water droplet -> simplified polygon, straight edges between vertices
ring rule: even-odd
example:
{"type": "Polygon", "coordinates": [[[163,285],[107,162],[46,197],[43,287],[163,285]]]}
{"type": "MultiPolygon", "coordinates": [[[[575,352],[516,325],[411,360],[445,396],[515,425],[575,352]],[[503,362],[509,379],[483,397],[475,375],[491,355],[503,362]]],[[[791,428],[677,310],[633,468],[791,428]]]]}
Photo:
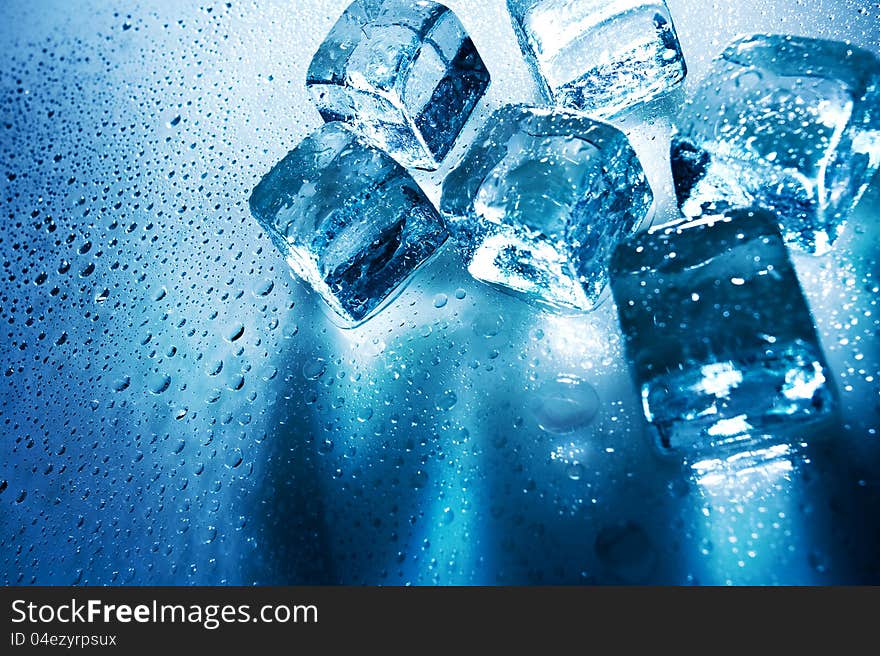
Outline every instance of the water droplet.
{"type": "Polygon", "coordinates": [[[255,290],[255,294],[260,297],[263,297],[268,295],[273,291],[274,287],[274,281],[268,279],[257,286],[255,290]]]}
{"type": "Polygon", "coordinates": [[[427,484],[428,478],[428,474],[424,470],[420,469],[413,473],[411,481],[411,485],[414,489],[418,489],[422,488],[427,484]]]}
{"type": "Polygon", "coordinates": [[[242,463],[243,459],[243,454],[239,448],[234,448],[227,453],[226,463],[227,467],[232,468],[237,468],[242,463]]]}
{"type": "Polygon", "coordinates": [[[457,396],[453,390],[444,390],[438,397],[436,403],[436,409],[441,411],[448,410],[455,406],[458,400],[457,396]]]}
{"type": "Polygon", "coordinates": [[[226,339],[230,342],[234,342],[241,338],[245,331],[244,325],[239,323],[240,324],[233,324],[227,332],[226,339]]]}
{"type": "Polygon", "coordinates": [[[171,383],[171,377],[163,374],[159,374],[152,377],[151,378],[148,386],[150,391],[154,394],[158,395],[164,393],[169,387],[171,383]]]}
{"type": "Polygon", "coordinates": [[[434,307],[438,309],[442,308],[447,305],[448,299],[447,295],[442,293],[436,295],[433,300],[434,307]]]}
{"type": "Polygon", "coordinates": [[[585,470],[582,464],[578,463],[572,463],[567,467],[566,472],[568,478],[574,481],[578,481],[582,479],[584,475],[585,470]]]}
{"type": "Polygon", "coordinates": [[[474,332],[479,336],[489,338],[496,336],[500,331],[504,322],[503,316],[492,313],[481,313],[474,318],[473,327],[474,332]]]}
{"type": "Polygon", "coordinates": [[[597,415],[599,407],[599,398],[593,386],[578,378],[571,376],[560,376],[557,380],[538,389],[530,400],[529,407],[540,428],[549,433],[562,435],[574,433],[587,427],[597,415]]]}
{"type": "Polygon", "coordinates": [[[306,379],[313,380],[319,379],[326,371],[326,363],[322,358],[318,357],[306,362],[303,367],[303,375],[306,379]]]}
{"type": "Polygon", "coordinates": [[[121,392],[127,389],[130,385],[130,376],[124,376],[114,380],[112,384],[113,390],[117,392],[121,392]]]}

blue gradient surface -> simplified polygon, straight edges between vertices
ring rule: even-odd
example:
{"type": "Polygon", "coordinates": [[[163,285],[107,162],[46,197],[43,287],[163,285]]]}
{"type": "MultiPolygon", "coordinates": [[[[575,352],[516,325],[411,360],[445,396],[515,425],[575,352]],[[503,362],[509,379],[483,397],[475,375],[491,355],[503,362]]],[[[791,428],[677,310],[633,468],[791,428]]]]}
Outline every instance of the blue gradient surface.
{"type": "MultiPolygon", "coordinates": [[[[0,9],[2,213],[0,288],[0,573],[9,584],[494,583],[617,583],[738,584],[880,582],[880,350],[878,346],[878,182],[874,182],[829,255],[792,257],[840,396],[842,420],[820,445],[784,444],[764,460],[703,462],[696,471],[657,457],[650,447],[611,299],[589,315],[558,315],[474,282],[447,245],[386,310],[356,330],[341,330],[299,282],[247,209],[248,197],[262,175],[322,122],[303,85],[310,59],[347,4],[344,0],[244,3],[141,2],[117,11],[100,2],[5,2],[0,9]]],[[[851,41],[880,54],[880,9],[862,1],[716,3],[668,1],[690,73],[682,88],[617,123],[633,141],[655,194],[654,224],[673,217],[675,202],[668,162],[671,118],[718,52],[738,34],[772,31],[851,41]]],[[[494,80],[443,166],[453,166],[491,111],[511,102],[532,103],[540,99],[499,0],[478,4],[450,0],[494,80]]],[[[438,203],[442,170],[415,176],[429,198],[438,203]]]]}

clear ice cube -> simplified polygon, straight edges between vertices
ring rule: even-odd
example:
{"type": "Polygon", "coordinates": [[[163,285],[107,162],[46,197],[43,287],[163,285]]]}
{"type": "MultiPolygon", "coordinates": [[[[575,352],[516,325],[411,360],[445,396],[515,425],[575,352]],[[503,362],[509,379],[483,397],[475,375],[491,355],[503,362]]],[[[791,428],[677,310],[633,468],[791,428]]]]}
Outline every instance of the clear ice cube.
{"type": "Polygon", "coordinates": [[[759,449],[790,438],[805,439],[805,427],[821,425],[834,414],[836,399],[832,377],[824,358],[811,316],[777,226],[777,218],[764,210],[743,210],[657,228],[624,241],[615,252],[611,267],[611,283],[633,375],[640,390],[645,417],[655,430],[662,451],[679,453],[691,460],[759,449]]]}
{"type": "Polygon", "coordinates": [[[777,213],[787,242],[815,255],[827,252],[842,231],[847,216],[859,200],[880,163],[880,60],[872,53],[844,43],[789,36],[759,35],[742,38],[728,47],[716,61],[681,116],[671,155],[678,201],[684,215],[692,217],[720,212],[732,207],[761,206],[777,213]]]}
{"type": "Polygon", "coordinates": [[[489,85],[490,76],[473,44],[456,15],[440,3],[423,0],[356,0],[345,11],[321,45],[310,66],[307,76],[307,85],[325,122],[342,121],[406,166],[433,171],[449,151],[469,116],[489,85]]]}
{"type": "Polygon", "coordinates": [[[469,272],[477,279],[513,290],[553,307],[591,310],[600,302],[607,283],[607,263],[616,242],[636,229],[647,213],[653,197],[639,161],[625,136],[613,127],[572,112],[510,105],[495,112],[460,164],[444,182],[441,206],[442,214],[466,258],[469,272]]]}
{"type": "Polygon", "coordinates": [[[681,82],[686,74],[686,66],[668,8],[663,0],[508,0],[508,6],[521,48],[548,100],[558,105],[584,111],[598,117],[609,117],[635,104],[647,101],[670,90],[681,82]]]}
{"type": "Polygon", "coordinates": [[[340,123],[329,123],[308,137],[269,172],[254,189],[250,199],[251,212],[287,259],[294,272],[320,295],[329,306],[348,322],[357,324],[373,314],[447,238],[447,233],[437,212],[418,186],[401,166],[383,152],[368,144],[340,123]]]}

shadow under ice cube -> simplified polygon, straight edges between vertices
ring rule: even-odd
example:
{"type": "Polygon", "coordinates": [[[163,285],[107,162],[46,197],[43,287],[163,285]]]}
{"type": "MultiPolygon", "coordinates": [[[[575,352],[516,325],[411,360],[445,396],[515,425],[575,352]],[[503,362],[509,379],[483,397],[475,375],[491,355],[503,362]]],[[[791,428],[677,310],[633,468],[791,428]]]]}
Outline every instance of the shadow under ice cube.
{"type": "Polygon", "coordinates": [[[456,15],[443,5],[427,0],[357,0],[349,6],[321,45],[310,66],[307,76],[307,85],[325,122],[343,121],[406,166],[434,171],[446,155],[490,82],[490,76],[473,44],[456,15]]]}
{"type": "Polygon", "coordinates": [[[612,127],[573,112],[510,105],[495,112],[458,167],[445,180],[440,209],[467,260],[468,270],[474,278],[509,289],[551,306],[591,311],[599,302],[607,281],[607,264],[615,244],[638,227],[651,207],[652,195],[641,166],[625,135],[612,127]]]}
{"type": "Polygon", "coordinates": [[[875,55],[852,45],[831,41],[788,36],[760,35],[740,39],[727,48],[716,61],[679,119],[679,129],[672,146],[673,171],[679,204],[684,214],[692,217],[720,212],[731,207],[762,206],[777,213],[787,242],[815,255],[825,253],[839,236],[850,211],[855,207],[880,164],[880,61],[875,55]]]}
{"type": "Polygon", "coordinates": [[[269,172],[255,188],[250,199],[251,212],[287,259],[294,272],[315,290],[333,310],[350,323],[357,323],[367,318],[397,291],[416,268],[437,250],[447,238],[447,233],[437,212],[407,172],[387,155],[363,141],[340,123],[330,123],[308,137],[269,172]]]}
{"type": "Polygon", "coordinates": [[[836,393],[809,311],[773,215],[763,211],[734,210],[728,214],[657,228],[622,243],[616,250],[611,267],[611,284],[633,374],[641,393],[645,417],[656,431],[662,451],[680,453],[693,462],[705,457],[717,457],[764,448],[786,440],[804,440],[807,427],[816,427],[835,415],[836,393]]]}
{"type": "Polygon", "coordinates": [[[631,106],[654,98],[678,85],[686,76],[686,65],[665,0],[508,0],[508,8],[523,52],[547,98],[558,105],[584,111],[599,117],[609,117],[631,106]]]}

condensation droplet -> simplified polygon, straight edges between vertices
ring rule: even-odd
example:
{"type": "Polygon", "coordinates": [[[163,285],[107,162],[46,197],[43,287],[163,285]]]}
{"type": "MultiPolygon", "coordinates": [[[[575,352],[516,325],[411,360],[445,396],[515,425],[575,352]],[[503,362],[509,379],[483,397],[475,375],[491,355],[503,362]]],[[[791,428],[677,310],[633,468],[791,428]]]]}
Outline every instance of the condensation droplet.
{"type": "Polygon", "coordinates": [[[305,362],[302,370],[304,378],[311,380],[317,380],[326,372],[326,363],[322,358],[318,357],[305,362]]]}
{"type": "Polygon", "coordinates": [[[586,429],[597,415],[599,407],[599,398],[594,388],[588,383],[574,376],[560,376],[554,381],[539,388],[530,399],[529,407],[539,427],[549,433],[563,435],[586,429]]]}
{"type": "Polygon", "coordinates": [[[245,328],[243,324],[233,324],[229,329],[226,334],[226,339],[230,342],[234,342],[240,339],[243,335],[245,331],[245,328]]]}
{"type": "Polygon", "coordinates": [[[113,381],[112,386],[113,390],[117,392],[121,392],[127,389],[130,385],[130,376],[124,376],[118,378],[113,381]]]}
{"type": "Polygon", "coordinates": [[[149,391],[157,395],[164,393],[169,387],[171,383],[171,376],[160,374],[152,377],[149,383],[149,391]]]}

